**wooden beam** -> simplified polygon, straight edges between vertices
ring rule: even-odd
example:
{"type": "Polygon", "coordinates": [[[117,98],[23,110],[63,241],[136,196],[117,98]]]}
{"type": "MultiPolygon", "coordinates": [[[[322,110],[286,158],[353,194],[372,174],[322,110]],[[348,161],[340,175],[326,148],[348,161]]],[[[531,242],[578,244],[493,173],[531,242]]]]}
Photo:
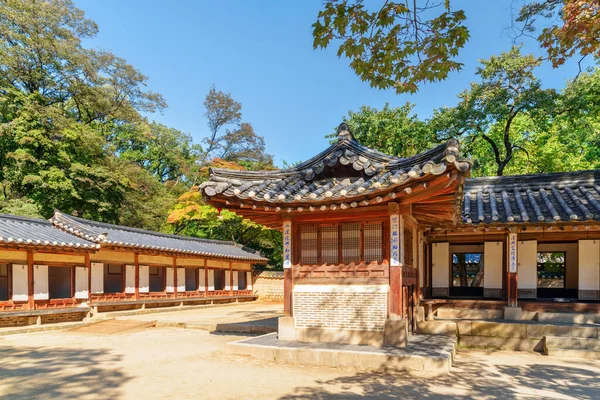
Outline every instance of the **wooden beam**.
{"type": "Polygon", "coordinates": [[[230,260],[229,265],[229,278],[230,296],[233,296],[233,276],[232,263],[230,260]]]}
{"type": "Polygon", "coordinates": [[[88,277],[87,276],[88,296],[88,302],[91,302],[91,285],[92,273],[91,262],[89,254],[85,254],[85,265],[87,269],[88,277]]]}
{"type": "Polygon", "coordinates": [[[177,267],[177,261],[176,257],[173,257],[172,266],[173,266],[174,274],[174,280],[173,278],[174,285],[174,289],[173,294],[174,298],[177,298],[178,296],[178,283],[177,276],[178,278],[177,267]]]}

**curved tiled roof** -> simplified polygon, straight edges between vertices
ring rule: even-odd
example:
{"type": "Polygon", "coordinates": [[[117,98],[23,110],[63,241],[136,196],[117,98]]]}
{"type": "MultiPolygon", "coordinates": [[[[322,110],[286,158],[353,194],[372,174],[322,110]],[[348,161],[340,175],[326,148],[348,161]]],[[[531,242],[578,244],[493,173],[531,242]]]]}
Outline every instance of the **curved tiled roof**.
{"type": "Polygon", "coordinates": [[[117,246],[162,251],[176,252],[201,256],[227,258],[252,262],[267,262],[264,257],[244,250],[231,242],[196,238],[167,234],[134,228],[98,222],[88,220],[67,215],[56,210],[54,215],[50,220],[54,225],[62,230],[95,243],[117,246]]]}
{"type": "Polygon", "coordinates": [[[345,123],[338,129],[338,141],[321,153],[307,161],[287,170],[267,171],[242,171],[210,168],[210,180],[200,185],[200,190],[207,199],[217,196],[242,200],[250,199],[255,202],[263,202],[267,205],[302,203],[314,204],[339,201],[343,203],[349,202],[368,195],[374,196],[428,175],[439,175],[445,172],[450,164],[463,173],[471,167],[469,161],[459,158],[459,142],[453,139],[430,150],[410,158],[400,158],[388,155],[361,145],[354,139],[345,123]]]}
{"type": "Polygon", "coordinates": [[[466,179],[462,209],[462,219],[465,224],[505,224],[573,222],[582,221],[600,221],[600,171],[581,171],[577,172],[476,178],[466,179]]]}
{"type": "Polygon", "coordinates": [[[41,219],[22,217],[4,214],[0,214],[0,243],[29,245],[36,246],[48,246],[70,248],[92,249],[96,251],[100,246],[92,241],[84,239],[57,229],[49,221],[41,219]]]}

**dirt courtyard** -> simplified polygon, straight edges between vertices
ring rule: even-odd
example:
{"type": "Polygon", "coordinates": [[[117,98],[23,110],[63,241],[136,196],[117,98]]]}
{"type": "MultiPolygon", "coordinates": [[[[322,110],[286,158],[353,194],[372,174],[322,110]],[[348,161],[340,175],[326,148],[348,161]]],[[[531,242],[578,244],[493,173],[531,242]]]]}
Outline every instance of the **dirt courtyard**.
{"type": "Polygon", "coordinates": [[[354,370],[289,365],[224,354],[224,343],[241,339],[245,336],[215,334],[193,329],[167,328],[150,328],[143,331],[117,335],[98,335],[58,331],[0,337],[0,397],[4,399],[70,399],[151,399],[166,398],[189,399],[350,399],[367,398],[388,399],[475,398],[480,399],[499,398],[600,399],[600,365],[597,361],[569,360],[545,357],[538,354],[460,350],[451,375],[438,378],[400,374],[391,375],[354,370]]]}

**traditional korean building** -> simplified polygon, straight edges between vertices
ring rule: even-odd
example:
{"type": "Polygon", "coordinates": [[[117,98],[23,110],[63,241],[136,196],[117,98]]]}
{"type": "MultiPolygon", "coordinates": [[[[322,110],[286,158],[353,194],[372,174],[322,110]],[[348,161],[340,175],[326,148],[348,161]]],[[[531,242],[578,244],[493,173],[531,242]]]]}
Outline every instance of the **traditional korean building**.
{"type": "MultiPolygon", "coordinates": [[[[230,242],[191,238],[96,222],[70,216],[57,211],[49,221],[0,214],[0,311],[24,311],[17,324],[27,324],[27,316],[46,315],[42,310],[57,310],[52,315],[62,312],[69,318],[77,319],[89,309],[105,311],[133,308],[249,300],[254,299],[252,288],[252,264],[264,264],[267,260],[259,255],[246,251],[230,242]]],[[[15,314],[0,312],[0,325],[15,324],[15,314]]]]}
{"type": "Polygon", "coordinates": [[[559,299],[567,299],[578,306],[597,307],[600,285],[600,189],[597,171],[570,173],[469,179],[470,161],[460,157],[458,141],[451,140],[421,154],[407,158],[394,157],[360,145],[344,124],[340,124],[336,142],[315,157],[289,170],[258,172],[212,169],[209,181],[199,187],[206,201],[217,207],[229,209],[251,220],[282,231],[284,236],[285,316],[280,320],[279,338],[284,340],[323,341],[401,346],[423,316],[417,312],[419,304],[447,301],[484,304],[491,307],[506,306],[506,318],[518,318],[521,303],[534,300],[540,305],[559,299]]]}

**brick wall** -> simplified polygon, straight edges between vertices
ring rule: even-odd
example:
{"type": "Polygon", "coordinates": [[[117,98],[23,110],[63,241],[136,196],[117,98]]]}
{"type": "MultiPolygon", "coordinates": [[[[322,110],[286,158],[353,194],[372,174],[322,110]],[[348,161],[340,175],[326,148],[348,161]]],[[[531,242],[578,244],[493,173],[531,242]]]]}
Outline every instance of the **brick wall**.
{"type": "Polygon", "coordinates": [[[299,285],[294,288],[293,299],[293,313],[295,320],[296,328],[319,328],[353,330],[370,330],[383,331],[385,321],[387,317],[387,288],[382,289],[376,286],[368,286],[358,287],[354,285],[333,287],[325,285],[320,287],[311,285],[299,285]]]}
{"type": "Polygon", "coordinates": [[[258,295],[260,300],[264,301],[283,302],[283,271],[258,271],[254,277],[253,292],[258,295]]]}

